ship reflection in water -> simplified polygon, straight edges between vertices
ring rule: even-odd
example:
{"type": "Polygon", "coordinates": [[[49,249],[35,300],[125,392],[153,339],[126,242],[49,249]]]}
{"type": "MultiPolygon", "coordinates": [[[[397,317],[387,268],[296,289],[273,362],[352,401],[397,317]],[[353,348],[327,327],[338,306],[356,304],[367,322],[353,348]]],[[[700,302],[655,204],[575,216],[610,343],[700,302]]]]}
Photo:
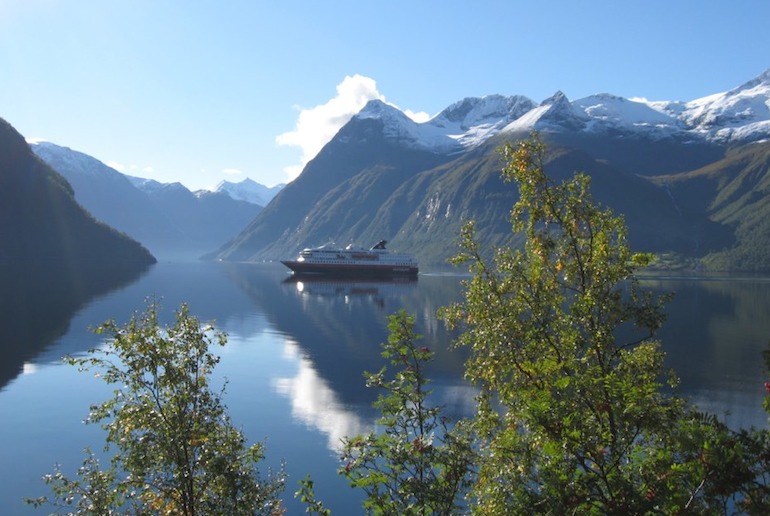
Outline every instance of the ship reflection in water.
{"type": "Polygon", "coordinates": [[[413,289],[417,283],[417,276],[396,276],[388,278],[373,278],[369,279],[322,276],[299,275],[293,274],[286,279],[283,283],[294,285],[299,294],[305,296],[345,298],[346,303],[354,298],[365,297],[370,299],[379,306],[384,306],[384,298],[394,296],[402,296],[409,290],[413,289]]]}

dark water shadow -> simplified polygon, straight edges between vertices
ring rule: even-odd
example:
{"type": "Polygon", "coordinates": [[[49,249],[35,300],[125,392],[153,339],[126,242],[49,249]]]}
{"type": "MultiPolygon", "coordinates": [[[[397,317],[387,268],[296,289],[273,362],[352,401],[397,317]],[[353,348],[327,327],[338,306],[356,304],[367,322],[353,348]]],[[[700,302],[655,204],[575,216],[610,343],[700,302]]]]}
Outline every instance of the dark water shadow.
{"type": "Polygon", "coordinates": [[[141,277],[151,266],[139,269],[95,267],[76,269],[55,263],[48,263],[44,265],[0,265],[0,326],[2,330],[0,346],[0,390],[23,371],[24,363],[32,359],[61,337],[68,332],[71,319],[75,313],[94,299],[126,286],[141,277]]]}

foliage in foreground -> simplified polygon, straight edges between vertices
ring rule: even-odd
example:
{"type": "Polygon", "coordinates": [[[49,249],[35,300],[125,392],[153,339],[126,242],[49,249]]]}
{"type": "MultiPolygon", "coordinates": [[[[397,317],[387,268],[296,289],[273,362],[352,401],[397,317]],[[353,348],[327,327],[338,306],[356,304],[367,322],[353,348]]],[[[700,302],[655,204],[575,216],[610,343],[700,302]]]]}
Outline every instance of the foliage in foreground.
{"type": "Polygon", "coordinates": [[[474,235],[474,223],[466,224],[461,236],[461,250],[454,263],[470,263],[471,279],[466,282],[466,300],[441,312],[450,327],[463,329],[458,342],[472,351],[465,373],[481,390],[474,426],[479,436],[479,476],[472,490],[474,512],[481,514],[572,514],[721,513],[731,507],[746,509],[768,497],[757,476],[760,470],[752,453],[765,448],[768,436],[755,433],[734,434],[712,417],[698,414],[669,392],[677,383],[672,373],[665,385],[664,356],[654,335],[664,321],[664,301],[640,289],[633,272],[649,263],[651,256],[631,253],[623,220],[595,204],[589,193],[589,178],[581,173],[557,185],[544,174],[544,148],[537,137],[501,148],[505,160],[503,179],[516,182],[521,196],[511,212],[512,230],[526,235],[524,250],[498,249],[492,260],[485,260],[474,235]]]}
{"type": "Polygon", "coordinates": [[[451,514],[459,511],[463,494],[468,490],[473,454],[470,437],[463,423],[452,427],[441,413],[441,408],[429,405],[428,381],[424,370],[425,364],[432,359],[433,353],[428,347],[416,347],[416,340],[422,337],[414,332],[415,318],[402,311],[389,318],[390,335],[381,355],[398,369],[392,379],[388,379],[385,365],[378,373],[365,373],[368,386],[383,389],[375,404],[382,414],[378,422],[383,431],[345,439],[342,460],[345,466],[339,471],[349,479],[351,486],[362,489],[368,495],[363,505],[368,514],[387,515],[410,515],[451,514]]]}
{"type": "Polygon", "coordinates": [[[231,423],[221,399],[222,392],[216,393],[209,388],[209,376],[220,359],[209,351],[213,344],[225,345],[225,336],[201,325],[184,304],[177,312],[175,325],[165,329],[160,326],[157,306],[151,303],[143,314],[136,316],[123,328],[109,321],[96,330],[111,337],[106,349],[92,350],[89,357],[67,359],[72,364],[94,372],[106,382],[117,387],[113,399],[91,407],[87,423],[100,423],[107,432],[105,451],[114,451],[109,469],[103,469],[90,451],[75,479],[68,478],[59,469],[45,477],[54,495],[30,501],[35,506],[48,504],[80,514],[102,515],[119,513],[192,515],[201,514],[273,514],[280,509],[279,495],[284,483],[282,472],[262,480],[256,465],[264,457],[261,444],[247,446],[243,434],[231,423]]]}

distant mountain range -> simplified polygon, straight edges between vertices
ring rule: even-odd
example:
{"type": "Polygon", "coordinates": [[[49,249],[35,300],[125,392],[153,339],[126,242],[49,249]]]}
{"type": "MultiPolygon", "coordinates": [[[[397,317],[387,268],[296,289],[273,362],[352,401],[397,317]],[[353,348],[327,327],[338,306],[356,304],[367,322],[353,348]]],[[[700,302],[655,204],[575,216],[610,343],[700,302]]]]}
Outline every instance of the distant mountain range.
{"type": "Polygon", "coordinates": [[[31,146],[36,155],[65,177],[72,186],[76,200],[97,218],[140,241],[158,257],[172,259],[195,258],[218,247],[234,236],[259,213],[263,206],[280,187],[268,188],[247,179],[240,183],[221,182],[215,191],[200,190],[193,192],[179,183],[161,183],[153,180],[124,175],[94,158],[83,153],[47,142],[33,142],[31,146]]]}
{"type": "Polygon", "coordinates": [[[456,250],[454,243],[464,220],[477,219],[480,236],[487,245],[517,245],[519,236],[511,234],[507,216],[518,195],[514,188],[500,180],[499,144],[538,131],[549,146],[547,172],[559,178],[582,170],[593,177],[592,189],[597,200],[625,216],[634,248],[658,253],[665,265],[711,270],[770,270],[770,99],[770,70],[730,91],[687,102],[652,101],[601,94],[571,101],[561,92],[538,104],[523,96],[467,98],[452,105],[425,123],[415,123],[399,110],[380,101],[372,101],[353,117],[305,168],[242,232],[210,256],[224,260],[273,260],[295,255],[303,247],[330,242],[367,244],[386,238],[397,250],[415,253],[426,267],[441,267],[456,250]]]}

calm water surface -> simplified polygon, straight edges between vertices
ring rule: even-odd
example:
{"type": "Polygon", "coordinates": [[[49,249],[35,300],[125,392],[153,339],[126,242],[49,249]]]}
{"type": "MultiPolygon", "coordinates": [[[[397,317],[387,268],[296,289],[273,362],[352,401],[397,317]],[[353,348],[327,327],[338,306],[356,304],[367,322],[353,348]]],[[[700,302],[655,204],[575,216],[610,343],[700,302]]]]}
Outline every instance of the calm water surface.
{"type": "MultiPolygon", "coordinates": [[[[377,393],[365,388],[361,372],[378,370],[382,363],[379,344],[387,338],[387,316],[402,308],[417,315],[418,331],[425,336],[424,344],[438,351],[431,372],[436,400],[446,406],[449,414],[458,416],[471,414],[473,391],[461,380],[463,353],[445,349],[450,338],[434,316],[437,309],[461,296],[460,277],[422,274],[416,283],[287,282],[283,267],[271,265],[196,263],[160,263],[131,284],[93,298],[66,304],[69,309],[36,313],[36,304],[16,306],[13,320],[0,320],[11,331],[2,346],[33,345],[35,353],[3,355],[5,376],[0,377],[0,514],[35,514],[19,500],[48,493],[40,478],[58,463],[70,474],[81,463],[85,446],[99,451],[104,440],[100,428],[81,424],[90,404],[109,398],[111,390],[101,382],[58,361],[62,355],[83,353],[101,343],[88,329],[110,318],[124,323],[133,312],[143,310],[145,297],[152,296],[162,299],[164,322],[172,322],[174,308],[187,301],[193,314],[228,333],[228,345],[216,351],[223,357],[216,371],[216,382],[228,381],[225,400],[233,420],[251,440],[265,442],[268,456],[264,469],[285,463],[289,476],[285,496],[289,514],[301,514],[304,509],[291,498],[299,480],[309,473],[316,482],[317,495],[338,514],[359,514],[361,494],[349,488],[344,479],[336,474],[340,438],[371,430],[376,414],[370,406],[377,393]],[[19,313],[26,313],[31,322],[21,324],[19,313]]],[[[650,289],[678,292],[669,309],[669,319],[661,335],[670,362],[682,379],[681,392],[735,426],[765,426],[768,420],[761,408],[764,374],[760,354],[770,340],[770,281],[762,278],[700,280],[656,279],[643,282],[650,289]]]]}

